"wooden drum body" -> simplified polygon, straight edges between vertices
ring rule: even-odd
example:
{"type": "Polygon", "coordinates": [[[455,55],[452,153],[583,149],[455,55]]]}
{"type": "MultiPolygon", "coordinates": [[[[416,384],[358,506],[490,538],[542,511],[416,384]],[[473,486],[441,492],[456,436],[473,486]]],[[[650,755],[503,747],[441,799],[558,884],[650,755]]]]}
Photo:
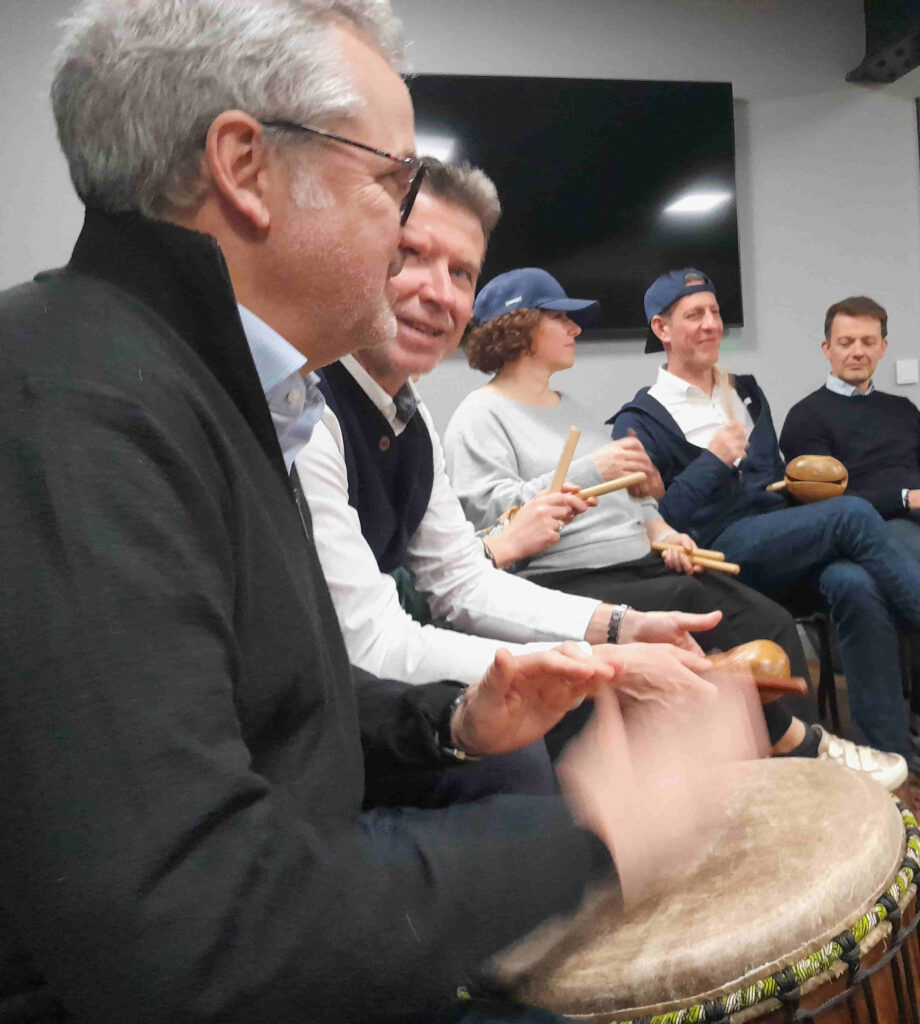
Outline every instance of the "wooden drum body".
{"type": "Polygon", "coordinates": [[[785,480],[787,489],[798,502],[811,503],[824,500],[841,495],[845,492],[848,482],[848,473],[843,464],[831,456],[804,455],[793,459],[786,465],[785,480]]]}
{"type": "Polygon", "coordinates": [[[727,778],[723,816],[708,830],[705,853],[640,903],[623,912],[615,886],[595,891],[573,919],[549,922],[496,959],[492,971],[499,987],[520,1001],[541,1006],[580,1021],[652,1021],[656,1024],[681,1024],[685,1021],[807,1021],[890,1024],[920,1024],[920,959],[913,908],[920,865],[920,831],[913,816],[871,779],[826,762],[789,758],[732,765],[715,774],[727,778]]]}

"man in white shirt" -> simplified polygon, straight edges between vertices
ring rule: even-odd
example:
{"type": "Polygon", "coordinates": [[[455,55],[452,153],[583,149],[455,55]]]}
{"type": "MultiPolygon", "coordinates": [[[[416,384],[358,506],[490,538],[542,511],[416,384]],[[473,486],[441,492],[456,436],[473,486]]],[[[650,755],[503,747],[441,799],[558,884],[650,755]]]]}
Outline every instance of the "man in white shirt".
{"type": "Polygon", "coordinates": [[[420,402],[409,378],[429,371],[456,347],[468,321],[488,234],[500,214],[494,186],[482,172],[428,161],[426,180],[403,236],[404,267],[394,280],[398,336],[388,345],[358,351],[326,371],[327,410],[295,462],[311,509],[318,549],[353,664],[373,672],[417,682],[449,677],[463,681],[478,679],[500,646],[519,654],[575,638],[598,644],[610,639],[668,644],[652,650],[624,647],[622,653],[640,672],[686,674],[685,653],[699,650],[689,631],[714,627],[719,614],[700,616],[674,612],[649,614],[548,590],[496,569],[464,515],[447,479],[441,447],[428,410],[420,402]],[[363,420],[380,433],[373,447],[393,456],[411,442],[428,452],[428,465],[419,460],[419,495],[406,495],[402,508],[373,507],[373,526],[392,519],[388,536],[367,543],[358,513],[359,487],[367,487],[359,467],[347,465],[351,449],[343,439],[342,402],[338,414],[329,407],[330,384],[337,375],[338,387],[349,387],[354,400],[367,403],[363,420]],[[389,570],[405,563],[410,568],[436,619],[450,624],[447,628],[416,623],[402,608],[389,570]],[[408,402],[413,412],[404,423],[399,405],[408,402]],[[416,443],[406,436],[410,430],[420,435],[416,443]],[[650,655],[657,659],[654,666],[643,664],[650,655]]]}
{"type": "MultiPolygon", "coordinates": [[[[487,234],[499,216],[494,187],[481,172],[429,162],[427,178],[403,237],[404,269],[394,280],[398,336],[384,347],[362,350],[323,371],[327,408],[311,439],[295,461],[312,511],[317,547],[353,663],[369,670],[418,683],[447,675],[461,680],[477,679],[500,646],[522,653],[571,637],[603,642],[612,619],[615,627],[622,610],[596,600],[567,595],[496,570],[465,517],[445,472],[441,444],[427,408],[419,401],[410,377],[430,371],[456,347],[469,318],[487,234]],[[436,621],[449,623],[448,628],[414,621],[400,605],[391,570],[408,566],[436,621]]],[[[641,613],[630,610],[621,618],[619,639],[691,644],[687,630],[715,625],[719,615],[691,616],[678,612],[641,613]]],[[[805,726],[778,706],[770,714],[770,731],[776,752],[792,752],[805,737],[805,726]]],[[[652,466],[638,444],[631,439],[608,446],[623,465],[613,475],[652,466]]],[[[626,646],[618,653],[638,669],[648,650],[626,646]]],[[[669,647],[657,655],[665,659],[682,658],[681,653],[669,647]]],[[[760,607],[756,624],[770,631],[760,607]]],[[[789,617],[777,607],[776,617],[789,617]]]]}
{"type": "MultiPolygon", "coordinates": [[[[801,582],[812,584],[824,599],[837,628],[855,730],[875,747],[913,758],[902,694],[894,617],[920,631],[920,572],[916,563],[905,564],[877,512],[865,500],[846,496],[813,505],[789,507],[783,497],[766,491],[767,485],[783,477],[784,469],[767,401],[752,375],[732,376],[718,365],[723,326],[714,287],[707,274],[686,267],[660,276],[646,292],[645,307],[649,328],[646,351],[665,351],[667,358],[652,388],[644,388],[612,418],[614,438],[635,431],[661,474],[666,490],[659,507],[669,523],[689,533],[700,546],[717,548],[742,567],[741,579],[766,593],[782,593],[782,589],[801,582]]],[[[841,742],[822,732],[817,738],[820,753],[871,765],[879,752],[853,747],[837,749],[841,742]]]]}

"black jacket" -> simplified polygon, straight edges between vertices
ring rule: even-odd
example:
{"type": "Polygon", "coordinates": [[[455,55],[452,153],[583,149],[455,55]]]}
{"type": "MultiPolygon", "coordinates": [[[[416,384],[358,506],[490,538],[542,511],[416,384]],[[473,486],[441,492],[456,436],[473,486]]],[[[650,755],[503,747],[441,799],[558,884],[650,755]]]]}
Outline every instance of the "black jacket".
{"type": "Polygon", "coordinates": [[[141,218],[90,213],[69,267],[0,295],[0,785],[0,1018],[10,1020],[286,1022],[403,1019],[445,1003],[471,966],[549,914],[574,906],[589,875],[610,865],[596,838],[574,827],[561,800],[506,798],[438,811],[361,811],[364,766],[438,762],[432,726],[457,690],[451,683],[414,687],[351,673],[316,554],[305,536],[215,240],[141,218]]]}

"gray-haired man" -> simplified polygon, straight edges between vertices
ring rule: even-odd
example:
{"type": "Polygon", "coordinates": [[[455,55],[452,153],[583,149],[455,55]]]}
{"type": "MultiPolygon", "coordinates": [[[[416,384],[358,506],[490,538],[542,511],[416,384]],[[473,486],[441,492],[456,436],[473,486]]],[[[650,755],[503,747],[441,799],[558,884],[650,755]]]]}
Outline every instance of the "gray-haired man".
{"type": "Polygon", "coordinates": [[[0,296],[0,491],[0,566],[4,827],[0,832],[0,1015],[9,1020],[245,1021],[435,1019],[469,969],[542,919],[577,904],[589,880],[612,870],[607,850],[594,833],[576,826],[562,799],[509,797],[432,812],[361,810],[364,775],[396,763],[428,766],[533,742],[581,694],[612,677],[612,668],[574,648],[515,659],[506,654],[466,692],[451,682],[412,687],[352,674],[311,540],[309,509],[296,506],[287,470],[322,408],[306,372],[359,345],[393,336],[387,281],[397,267],[400,213],[414,170],[412,105],[396,71],[400,36],[385,0],[91,0],[71,21],[53,91],[59,134],[88,216],[69,266],[0,296]]]}

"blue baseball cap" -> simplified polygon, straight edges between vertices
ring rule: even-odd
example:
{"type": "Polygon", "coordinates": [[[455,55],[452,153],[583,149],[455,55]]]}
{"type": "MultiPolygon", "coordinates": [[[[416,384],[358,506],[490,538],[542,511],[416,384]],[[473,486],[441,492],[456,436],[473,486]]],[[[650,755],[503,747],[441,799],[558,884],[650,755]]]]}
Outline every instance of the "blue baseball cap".
{"type": "MultiPolygon", "coordinates": [[[[709,291],[715,293],[715,288],[710,278],[702,272],[693,268],[684,268],[679,270],[674,270],[658,277],[645,293],[644,304],[646,319],[650,326],[653,317],[662,313],[683,297],[699,292],[709,291]]],[[[664,351],[662,343],[649,326],[645,347],[645,353],[664,351]]]]}
{"type": "Polygon", "coordinates": [[[528,267],[506,272],[494,278],[483,287],[476,298],[473,309],[473,324],[478,326],[507,313],[520,309],[534,309],[566,312],[579,326],[585,327],[596,321],[600,304],[595,300],[569,299],[556,278],[540,268],[528,267]]]}

